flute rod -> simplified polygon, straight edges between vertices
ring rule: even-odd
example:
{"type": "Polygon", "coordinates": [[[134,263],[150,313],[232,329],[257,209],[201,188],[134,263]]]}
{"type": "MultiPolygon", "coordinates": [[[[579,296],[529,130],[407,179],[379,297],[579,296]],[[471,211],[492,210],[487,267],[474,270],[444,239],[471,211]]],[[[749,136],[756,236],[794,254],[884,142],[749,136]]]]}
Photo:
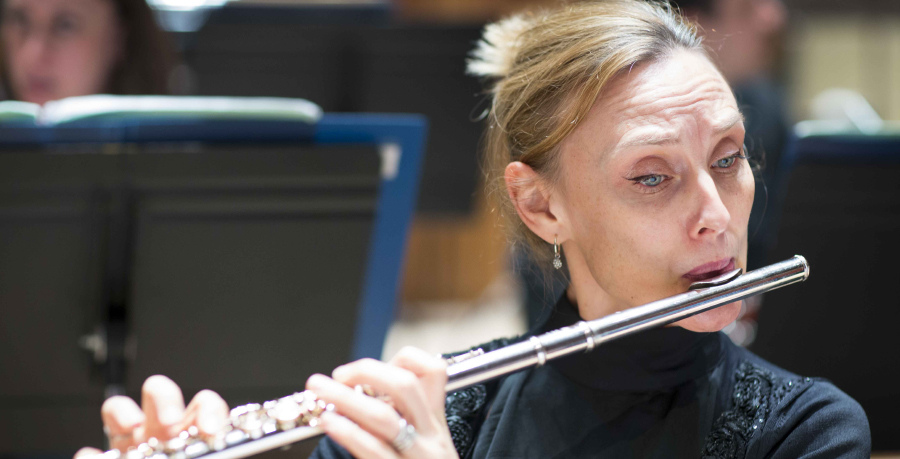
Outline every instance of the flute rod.
{"type": "MultiPolygon", "coordinates": [[[[737,270],[709,280],[694,283],[688,292],[646,304],[591,321],[583,321],[486,353],[475,351],[449,359],[447,392],[458,390],[534,366],[542,365],[550,360],[577,352],[589,351],[603,343],[650,328],[666,325],[720,306],[787,285],[805,280],[810,272],[805,257],[799,256],[743,274],[737,270]]],[[[308,425],[297,426],[291,418],[288,425],[281,425],[280,407],[300,409],[292,398],[301,397],[300,403],[307,404],[299,393],[263,405],[251,404],[232,409],[231,431],[224,432],[213,442],[195,441],[195,433],[183,432],[187,440],[172,439],[164,445],[146,443],[124,453],[112,449],[91,459],[240,459],[322,435],[316,416],[309,417],[308,425]],[[276,418],[268,418],[272,412],[276,418]]]]}
{"type": "MultiPolygon", "coordinates": [[[[771,290],[805,280],[809,274],[809,266],[804,257],[797,255],[790,259],[743,274],[721,284],[693,290],[590,321],[581,321],[572,326],[564,327],[494,351],[470,357],[447,366],[448,382],[445,389],[449,392],[461,389],[534,366],[543,365],[546,361],[578,352],[590,351],[597,345],[650,328],[664,326],[711,309],[771,290]]],[[[698,284],[705,286],[709,281],[698,284]]]]}

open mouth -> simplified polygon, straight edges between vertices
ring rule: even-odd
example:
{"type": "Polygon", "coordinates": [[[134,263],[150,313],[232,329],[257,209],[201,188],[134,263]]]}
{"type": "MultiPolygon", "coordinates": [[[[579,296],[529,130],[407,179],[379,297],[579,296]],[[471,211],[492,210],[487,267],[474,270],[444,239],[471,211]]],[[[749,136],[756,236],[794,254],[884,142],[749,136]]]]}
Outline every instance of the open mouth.
{"type": "Polygon", "coordinates": [[[735,266],[735,262],[734,258],[727,258],[698,266],[689,272],[683,275],[683,277],[691,282],[698,282],[713,278],[734,270],[735,266]]]}

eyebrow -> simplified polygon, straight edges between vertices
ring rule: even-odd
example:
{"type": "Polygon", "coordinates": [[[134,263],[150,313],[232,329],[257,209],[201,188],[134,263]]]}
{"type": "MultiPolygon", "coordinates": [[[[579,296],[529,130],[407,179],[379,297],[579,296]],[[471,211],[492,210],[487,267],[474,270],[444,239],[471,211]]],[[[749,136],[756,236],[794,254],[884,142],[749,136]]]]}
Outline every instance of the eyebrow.
{"type": "MultiPolygon", "coordinates": [[[[653,133],[640,135],[616,146],[616,150],[621,150],[632,147],[653,145],[655,146],[675,144],[679,139],[679,135],[673,131],[658,131],[653,133]]],[[[740,112],[732,116],[724,119],[713,125],[713,136],[717,137],[722,135],[731,129],[740,122],[744,122],[744,117],[740,112]]]]}

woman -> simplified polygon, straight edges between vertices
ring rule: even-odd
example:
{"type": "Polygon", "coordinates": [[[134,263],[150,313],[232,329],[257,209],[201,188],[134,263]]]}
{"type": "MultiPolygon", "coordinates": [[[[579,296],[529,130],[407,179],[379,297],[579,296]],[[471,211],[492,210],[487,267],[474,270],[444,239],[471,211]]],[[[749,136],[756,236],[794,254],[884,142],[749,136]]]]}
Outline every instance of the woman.
{"type": "MultiPolygon", "coordinates": [[[[596,318],[685,291],[690,284],[746,264],[747,225],[754,192],[753,174],[743,149],[744,125],[729,87],[706,55],[692,27],[665,7],[634,0],[574,4],[552,12],[518,16],[488,27],[469,70],[494,79],[492,112],[487,137],[488,183],[498,185],[513,234],[547,265],[560,266],[555,245],[561,246],[572,281],[540,332],[596,318]]],[[[869,457],[868,424],[859,405],[826,381],[797,377],[735,346],[718,331],[737,317],[741,303],[733,303],[662,328],[620,339],[589,353],[563,358],[445,398],[445,363],[418,350],[406,348],[388,363],[364,360],[336,368],[331,377],[313,375],[306,387],[337,407],[320,419],[327,435],[313,457],[524,458],[722,457],[726,458],[869,457]],[[389,397],[394,406],[351,389],[364,384],[389,397]]],[[[129,398],[109,399],[102,413],[116,446],[125,447],[153,433],[168,435],[197,420],[201,430],[213,430],[226,406],[212,392],[202,392],[184,412],[178,388],[165,377],[153,377],[144,386],[144,412],[129,398]]]]}
{"type": "Polygon", "coordinates": [[[3,97],[40,104],[67,97],[104,93],[121,94],[169,94],[168,83],[173,64],[173,55],[166,38],[156,25],[151,11],[144,0],[3,0],[1,7],[0,38],[2,45],[3,97]]]}

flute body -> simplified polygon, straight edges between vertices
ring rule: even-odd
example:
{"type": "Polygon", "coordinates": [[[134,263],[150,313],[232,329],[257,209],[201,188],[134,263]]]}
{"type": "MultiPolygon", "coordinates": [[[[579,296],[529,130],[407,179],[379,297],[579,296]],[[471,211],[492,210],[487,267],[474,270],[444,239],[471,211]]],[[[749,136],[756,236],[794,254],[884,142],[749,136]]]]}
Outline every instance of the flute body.
{"type": "Polygon", "coordinates": [[[743,274],[738,270],[710,280],[694,284],[700,287],[681,294],[666,298],[590,321],[581,321],[572,326],[561,328],[491,352],[466,358],[448,367],[448,392],[477,384],[536,365],[542,365],[548,360],[579,352],[589,351],[599,344],[647,329],[667,325],[708,310],[806,279],[809,274],[809,267],[804,257],[796,256],[790,259],[743,274]]]}
{"type": "MultiPolygon", "coordinates": [[[[550,360],[575,353],[589,351],[603,343],[650,328],[667,325],[714,308],[804,280],[809,276],[809,266],[804,257],[798,256],[743,274],[738,270],[693,285],[687,292],[590,321],[583,321],[486,353],[476,350],[448,360],[446,391],[451,392],[534,366],[540,366],[550,360]]],[[[234,408],[224,431],[213,438],[201,439],[194,428],[167,442],[150,441],[126,452],[113,450],[97,455],[99,459],[240,459],[321,435],[323,430],[317,426],[319,413],[333,408],[308,391],[261,404],[250,404],[234,408]]]]}

